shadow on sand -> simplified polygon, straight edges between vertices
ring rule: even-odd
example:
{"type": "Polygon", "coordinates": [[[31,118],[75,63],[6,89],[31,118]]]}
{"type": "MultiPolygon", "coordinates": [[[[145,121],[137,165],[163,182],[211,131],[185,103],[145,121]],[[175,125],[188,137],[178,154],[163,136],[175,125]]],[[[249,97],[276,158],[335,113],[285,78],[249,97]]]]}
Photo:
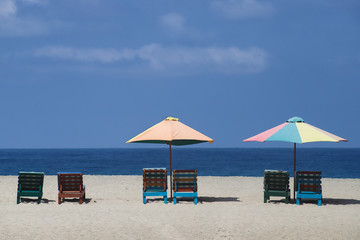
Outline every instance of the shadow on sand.
{"type": "Polygon", "coordinates": [[[324,205],[355,205],[360,204],[360,200],[356,199],[348,199],[332,198],[324,198],[323,201],[324,205]]]}
{"type": "MultiPolygon", "coordinates": [[[[62,204],[68,202],[78,203],[79,205],[79,198],[75,198],[71,199],[67,198],[66,199],[62,199],[62,204]]],[[[85,198],[84,200],[83,198],[83,203],[87,204],[91,202],[92,199],[90,198],[85,198]]]]}
{"type": "MultiPolygon", "coordinates": [[[[327,198],[323,198],[322,203],[322,205],[353,205],[360,204],[360,200],[356,199],[343,199],[327,198]]],[[[317,200],[313,199],[302,199],[301,202],[301,204],[317,204],[317,200]]],[[[270,203],[277,203],[277,204],[281,203],[285,203],[285,200],[271,200],[267,202],[270,203]]],[[[289,203],[290,204],[296,204],[296,200],[292,199],[291,199],[289,203]]]]}
{"type": "MultiPolygon", "coordinates": [[[[32,203],[37,204],[38,199],[36,198],[23,198],[23,196],[20,200],[20,203],[32,203]]],[[[53,202],[57,202],[55,200],[51,200],[44,198],[42,198],[40,203],[43,204],[48,204],[53,202]]]]}
{"type": "Polygon", "coordinates": [[[242,202],[236,197],[199,197],[198,200],[200,203],[211,202],[209,203],[214,202],[242,202]]]}
{"type": "MultiPolygon", "coordinates": [[[[242,202],[236,197],[207,197],[201,196],[203,197],[198,197],[198,203],[203,203],[222,202],[242,202]]],[[[177,198],[177,202],[179,203],[183,202],[184,203],[194,203],[194,198],[192,197],[179,197],[181,198],[177,198]]],[[[156,202],[163,202],[163,199],[161,198],[154,198],[152,199],[147,199],[147,203],[156,202]]],[[[173,199],[169,197],[168,198],[168,203],[173,203],[173,199]]]]}

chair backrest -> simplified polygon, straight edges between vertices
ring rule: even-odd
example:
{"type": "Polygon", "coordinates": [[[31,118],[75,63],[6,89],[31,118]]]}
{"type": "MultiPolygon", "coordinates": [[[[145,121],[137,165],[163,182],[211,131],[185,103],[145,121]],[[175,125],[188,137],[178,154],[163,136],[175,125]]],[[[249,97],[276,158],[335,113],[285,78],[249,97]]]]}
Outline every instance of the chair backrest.
{"type": "Polygon", "coordinates": [[[266,190],[283,191],[287,191],[289,188],[289,173],[285,171],[271,170],[265,170],[264,173],[264,189],[266,190]]]}
{"type": "Polygon", "coordinates": [[[144,168],[143,171],[143,190],[146,191],[167,191],[167,172],[166,168],[144,168]]]}
{"type": "Polygon", "coordinates": [[[319,193],[322,191],[321,186],[321,172],[319,171],[297,171],[296,174],[296,190],[319,193]],[[300,190],[299,188],[300,186],[300,190]]]}
{"type": "Polygon", "coordinates": [[[83,187],[83,174],[81,173],[58,173],[58,189],[64,191],[82,191],[83,187]]]}
{"type": "Polygon", "coordinates": [[[197,192],[197,170],[173,170],[173,188],[174,192],[197,192]]]}
{"type": "Polygon", "coordinates": [[[20,188],[21,185],[21,191],[42,191],[44,178],[44,173],[42,172],[19,172],[18,177],[18,191],[20,188]]]}

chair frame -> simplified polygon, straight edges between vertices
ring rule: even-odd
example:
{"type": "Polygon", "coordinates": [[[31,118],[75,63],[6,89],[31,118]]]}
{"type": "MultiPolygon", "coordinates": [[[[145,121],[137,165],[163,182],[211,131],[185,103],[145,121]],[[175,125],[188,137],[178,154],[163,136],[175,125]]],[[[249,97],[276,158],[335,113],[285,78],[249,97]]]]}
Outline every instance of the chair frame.
{"type": "Polygon", "coordinates": [[[79,203],[82,204],[85,199],[86,196],[85,191],[85,187],[83,184],[83,174],[79,172],[59,172],[58,175],[58,204],[62,204],[62,199],[69,198],[79,198],[79,203]]]}
{"type": "Polygon", "coordinates": [[[19,204],[21,200],[21,197],[25,196],[28,197],[36,197],[38,198],[37,203],[40,204],[43,194],[44,173],[42,172],[28,172],[20,171],[18,175],[18,179],[17,200],[17,204],[19,204]]]}
{"type": "Polygon", "coordinates": [[[289,178],[289,173],[285,171],[275,170],[265,170],[264,173],[264,203],[266,203],[270,200],[270,196],[285,197],[285,203],[288,204],[290,200],[289,178]]]}
{"type": "Polygon", "coordinates": [[[166,168],[144,168],[143,171],[143,204],[147,204],[147,197],[152,197],[154,196],[159,197],[163,197],[164,203],[167,204],[167,172],[166,168]]]}
{"type": "Polygon", "coordinates": [[[306,199],[314,199],[318,200],[318,206],[322,206],[322,195],[321,176],[321,172],[319,171],[297,171],[296,174],[296,184],[297,188],[296,195],[296,204],[299,205],[301,204],[301,200],[305,198],[306,199]]]}
{"type": "Polygon", "coordinates": [[[194,197],[194,204],[196,205],[198,202],[198,196],[197,175],[197,170],[173,170],[173,203],[176,204],[177,202],[177,198],[180,197],[194,197]]]}

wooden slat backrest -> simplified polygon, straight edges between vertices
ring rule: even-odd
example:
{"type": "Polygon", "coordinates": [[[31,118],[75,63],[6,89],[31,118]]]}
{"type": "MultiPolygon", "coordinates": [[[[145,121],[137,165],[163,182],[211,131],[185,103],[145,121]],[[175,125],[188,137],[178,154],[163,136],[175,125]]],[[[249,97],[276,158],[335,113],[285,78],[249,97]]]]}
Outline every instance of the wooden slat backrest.
{"type": "Polygon", "coordinates": [[[180,192],[191,191],[196,192],[197,190],[197,170],[173,170],[173,188],[175,192],[180,192]]]}
{"type": "Polygon", "coordinates": [[[167,170],[164,168],[153,168],[155,169],[145,168],[147,169],[143,169],[143,190],[146,191],[166,191],[167,189],[167,170]]]}
{"type": "Polygon", "coordinates": [[[289,188],[289,173],[285,171],[265,171],[264,174],[264,189],[267,190],[283,191],[287,191],[289,188]]]}
{"type": "Polygon", "coordinates": [[[300,185],[300,191],[311,192],[321,192],[321,172],[319,171],[300,171],[296,172],[296,183],[297,191],[300,185]]]}
{"type": "Polygon", "coordinates": [[[60,191],[60,189],[63,191],[81,191],[83,188],[83,174],[81,173],[58,173],[58,186],[60,191]]]}
{"type": "Polygon", "coordinates": [[[21,186],[21,191],[42,191],[42,189],[44,178],[44,173],[40,172],[19,172],[18,179],[18,190],[21,186]]]}

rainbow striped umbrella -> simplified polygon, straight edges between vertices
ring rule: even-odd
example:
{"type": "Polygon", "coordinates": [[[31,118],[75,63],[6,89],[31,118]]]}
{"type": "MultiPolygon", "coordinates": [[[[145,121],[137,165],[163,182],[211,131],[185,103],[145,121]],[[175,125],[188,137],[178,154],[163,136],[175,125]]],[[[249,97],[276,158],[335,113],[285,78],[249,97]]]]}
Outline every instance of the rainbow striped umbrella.
{"type": "MultiPolygon", "coordinates": [[[[277,126],[245,140],[243,142],[257,141],[261,142],[272,141],[277,141],[290,142],[294,143],[294,177],[296,170],[296,143],[319,142],[337,142],[342,141],[347,142],[347,140],[320,129],[309,124],[305,123],[303,119],[299,117],[294,117],[289,119],[284,123],[277,126]]],[[[295,185],[295,177],[294,179],[294,187],[295,185]]],[[[295,190],[294,192],[294,199],[295,197],[295,190]]]]}

